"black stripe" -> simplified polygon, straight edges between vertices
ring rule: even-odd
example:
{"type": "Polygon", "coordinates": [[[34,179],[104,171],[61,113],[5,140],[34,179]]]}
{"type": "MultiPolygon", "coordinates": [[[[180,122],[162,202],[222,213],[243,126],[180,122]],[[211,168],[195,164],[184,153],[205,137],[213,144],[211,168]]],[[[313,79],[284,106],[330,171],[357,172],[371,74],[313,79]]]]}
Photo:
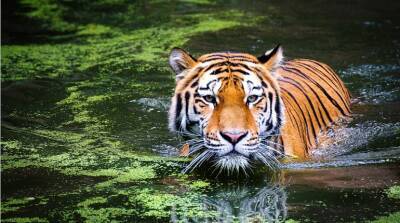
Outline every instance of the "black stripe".
{"type": "Polygon", "coordinates": [[[189,100],[191,95],[190,92],[186,92],[185,95],[185,110],[187,119],[188,121],[189,115],[188,111],[189,109],[189,100]]]}
{"type": "Polygon", "coordinates": [[[231,66],[242,67],[250,71],[254,71],[253,72],[255,71],[249,67],[248,66],[244,64],[236,63],[229,62],[230,67],[231,66]]]}
{"type": "Polygon", "coordinates": [[[179,118],[181,112],[182,106],[182,104],[181,99],[182,101],[181,94],[179,93],[177,94],[176,103],[176,111],[175,122],[175,126],[176,130],[179,130],[180,125],[179,118]]]}
{"type": "MultiPolygon", "coordinates": [[[[301,91],[306,98],[310,107],[311,107],[313,113],[318,123],[319,130],[320,129],[322,129],[322,124],[320,119],[324,119],[323,118],[322,115],[320,110],[319,109],[320,118],[317,115],[316,110],[313,103],[310,98],[302,87],[300,83],[295,80],[294,80],[290,78],[286,78],[291,80],[293,82],[286,81],[288,80],[282,80],[280,81],[285,82],[289,84],[290,84],[301,91]]],[[[323,106],[323,105],[324,104],[320,105],[323,106]]],[[[317,94],[316,96],[318,97],[317,94]]]]}
{"type": "Polygon", "coordinates": [[[211,81],[206,85],[208,89],[212,89],[210,87],[210,84],[214,83],[215,81],[216,83],[216,80],[212,80],[214,81],[211,81]]]}
{"type": "Polygon", "coordinates": [[[203,100],[201,99],[195,99],[195,101],[194,101],[196,104],[199,103],[205,104],[203,100]]]}
{"type": "Polygon", "coordinates": [[[197,86],[198,84],[198,80],[197,80],[193,82],[191,86],[191,88],[193,88],[197,86]]]}
{"type": "Polygon", "coordinates": [[[274,126],[273,127],[272,123],[267,123],[269,124],[266,130],[266,132],[270,131],[274,126]]]}
{"type": "MultiPolygon", "coordinates": [[[[307,59],[305,60],[316,65],[321,68],[326,72],[332,74],[333,78],[339,83],[340,81],[338,77],[335,73],[336,72],[331,71],[331,72],[326,69],[323,65],[316,61],[312,60],[307,60],[307,59]]],[[[306,63],[305,65],[307,65],[306,63]]],[[[330,80],[332,80],[331,78],[330,80]]]]}
{"type": "MultiPolygon", "coordinates": [[[[334,84],[336,79],[336,87],[338,84],[340,88],[345,94],[345,90],[343,90],[343,88],[344,86],[340,84],[340,81],[339,81],[337,76],[333,73],[330,75],[329,76],[325,74],[325,73],[318,69],[307,64],[303,63],[298,63],[309,68],[310,71],[310,69],[315,70],[315,74],[319,75],[318,74],[318,73],[327,78],[334,84]],[[331,79],[332,75],[334,78],[334,80],[331,79]]],[[[343,103],[344,104],[345,104],[347,110],[350,111],[350,110],[347,104],[340,94],[336,91],[336,88],[333,88],[337,94],[341,99],[343,103]]],[[[322,68],[325,72],[330,73],[330,72],[326,70],[323,66],[315,62],[315,64],[322,68]]],[[[326,81],[325,79],[321,78],[322,79],[330,86],[330,82],[326,81]]]]}
{"type": "Polygon", "coordinates": [[[217,66],[222,66],[226,65],[226,62],[221,62],[223,63],[216,63],[212,64],[207,67],[202,69],[202,72],[205,73],[211,69],[217,66]]]}
{"type": "MultiPolygon", "coordinates": [[[[197,109],[195,105],[194,104],[193,109],[194,113],[196,114],[200,114],[200,113],[197,109]]],[[[197,100],[199,100],[198,98],[197,100]]]]}
{"type": "Polygon", "coordinates": [[[218,52],[220,53],[216,52],[218,53],[213,53],[208,56],[208,57],[219,56],[224,57],[228,57],[228,56],[226,52],[218,52]]]}
{"type": "Polygon", "coordinates": [[[246,59],[244,60],[251,62],[256,63],[259,61],[256,61],[248,57],[241,55],[229,55],[229,59],[246,59]]]}
{"type": "Polygon", "coordinates": [[[223,72],[227,72],[225,71],[228,69],[222,70],[222,68],[219,68],[215,70],[210,73],[210,75],[216,75],[223,72]]]}
{"type": "Polygon", "coordinates": [[[331,102],[340,112],[343,115],[345,115],[345,113],[342,107],[338,104],[336,100],[332,98],[324,88],[318,83],[313,79],[305,75],[299,70],[297,68],[281,67],[284,70],[288,72],[292,72],[293,73],[301,76],[305,79],[309,80],[310,81],[318,87],[331,102]]]}
{"type": "MultiPolygon", "coordinates": [[[[338,81],[342,87],[343,90],[348,98],[351,98],[349,90],[346,88],[343,82],[338,75],[339,74],[337,74],[328,66],[326,66],[326,69],[329,70],[336,79],[340,79],[338,81]]],[[[320,66],[322,66],[321,64],[320,66]]],[[[350,110],[349,112],[351,112],[350,110]]]]}
{"type": "MultiPolygon", "coordinates": [[[[269,103],[270,104],[266,104],[264,112],[268,112],[267,111],[268,106],[267,105],[271,106],[270,107],[271,112],[269,117],[268,117],[267,121],[269,121],[272,114],[272,106],[273,94],[270,92],[268,92],[268,95],[269,103]]],[[[268,99],[267,102],[268,103],[268,99]]]]}
{"type": "Polygon", "coordinates": [[[223,71],[221,67],[211,72],[210,75],[216,75],[221,73],[229,71],[227,70],[229,69],[224,69],[223,71]]]}
{"type": "MultiPolygon", "coordinates": [[[[305,131],[308,136],[308,130],[304,125],[300,125],[302,126],[300,129],[300,126],[296,118],[296,117],[293,113],[291,109],[295,110],[294,109],[292,105],[289,101],[289,99],[286,99],[287,103],[285,103],[287,109],[286,109],[289,114],[289,117],[296,126],[296,130],[297,129],[299,134],[302,139],[302,141],[306,143],[306,149],[308,152],[308,141],[305,137],[304,133],[305,131]],[[300,131],[301,128],[304,131],[300,131]]],[[[298,118],[300,118],[299,116],[298,118]]],[[[308,137],[306,138],[308,139],[308,137]]]]}
{"type": "Polygon", "coordinates": [[[259,79],[260,79],[261,83],[264,88],[268,88],[268,85],[264,80],[259,74],[256,74],[259,79]]]}
{"type": "Polygon", "coordinates": [[[247,59],[243,57],[238,57],[234,56],[236,57],[229,57],[230,60],[239,60],[241,62],[246,62],[255,63],[253,64],[258,63],[256,61],[249,59],[247,59]]]}
{"type": "MultiPolygon", "coordinates": [[[[324,111],[325,115],[328,119],[331,124],[333,121],[333,120],[326,108],[321,100],[321,99],[316,91],[305,81],[303,83],[310,89],[318,100],[320,105],[322,105],[319,107],[322,107],[324,111]]],[[[294,79],[287,77],[283,77],[286,79],[291,79],[289,80],[295,81],[294,79]]],[[[324,121],[325,125],[328,125],[328,122],[327,124],[322,116],[322,120],[324,121]]],[[[283,79],[279,81],[284,81],[284,79],[283,79]]],[[[319,110],[321,115],[322,115],[320,110],[319,110]]],[[[310,102],[310,104],[314,104],[312,103],[310,102]]]]}
{"type": "Polygon", "coordinates": [[[236,72],[240,73],[244,75],[249,75],[249,73],[245,71],[238,69],[233,69],[232,68],[231,73],[236,72]]]}
{"type": "Polygon", "coordinates": [[[281,105],[280,103],[281,101],[279,97],[280,97],[279,95],[275,95],[275,111],[277,114],[277,127],[280,127],[282,123],[281,113],[282,113],[281,109],[281,105]]]}
{"type": "MultiPolygon", "coordinates": [[[[348,89],[344,86],[343,82],[342,82],[337,74],[328,66],[326,67],[319,63],[319,62],[311,60],[306,60],[308,61],[315,64],[320,67],[326,72],[331,74],[340,86],[342,90],[346,95],[346,96],[350,98],[350,95],[348,89]]],[[[349,111],[350,113],[350,110],[349,111]]]]}
{"type": "MultiPolygon", "coordinates": [[[[310,135],[308,133],[309,133],[308,129],[309,123],[308,123],[305,115],[303,111],[303,110],[300,105],[297,101],[293,94],[287,90],[281,87],[282,91],[284,91],[292,98],[294,102],[298,107],[306,125],[306,129],[308,137],[308,138],[311,143],[310,135]]],[[[314,141],[316,144],[316,140],[317,134],[315,130],[314,125],[311,123],[312,132],[314,141]]],[[[308,116],[310,119],[311,122],[311,116],[307,109],[308,116]]]]}
{"type": "Polygon", "coordinates": [[[245,71],[238,69],[223,69],[222,71],[222,68],[219,68],[214,71],[209,74],[212,75],[216,75],[222,73],[229,72],[231,73],[236,72],[240,73],[244,75],[249,75],[249,73],[245,71]]]}
{"type": "MultiPolygon", "coordinates": [[[[305,69],[310,70],[308,71],[312,72],[318,76],[329,86],[333,89],[344,105],[347,111],[349,111],[350,110],[347,104],[341,95],[336,89],[337,88],[333,87],[332,86],[329,81],[328,81],[324,78],[320,77],[322,76],[317,74],[319,73],[321,74],[323,73],[319,70],[315,68],[311,67],[302,63],[298,63],[299,66],[304,68],[305,69]],[[314,69],[318,70],[316,71],[314,71],[314,69]]],[[[330,80],[332,79],[327,78],[330,80]]],[[[323,76],[325,76],[324,74],[323,76]]],[[[344,113],[343,115],[345,115],[344,113]]]]}
{"type": "Polygon", "coordinates": [[[211,57],[206,59],[200,62],[204,63],[215,60],[217,60],[228,59],[226,57],[218,56],[213,56],[211,57]]]}

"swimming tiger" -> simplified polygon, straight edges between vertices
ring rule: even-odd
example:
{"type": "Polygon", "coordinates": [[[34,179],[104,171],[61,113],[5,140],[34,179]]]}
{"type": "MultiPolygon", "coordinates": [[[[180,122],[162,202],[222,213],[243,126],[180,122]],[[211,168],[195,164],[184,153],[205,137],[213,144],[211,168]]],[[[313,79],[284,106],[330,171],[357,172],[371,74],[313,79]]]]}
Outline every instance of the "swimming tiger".
{"type": "Polygon", "coordinates": [[[277,158],[284,156],[290,156],[300,158],[307,158],[310,151],[316,148],[318,144],[318,135],[336,122],[342,117],[350,116],[350,94],[342,81],[338,76],[328,65],[312,60],[305,59],[283,60],[283,48],[279,45],[259,57],[244,53],[222,52],[212,53],[203,55],[196,59],[188,53],[181,49],[175,47],[171,52],[169,58],[170,66],[176,74],[176,86],[169,112],[169,127],[171,131],[196,138],[188,141],[191,147],[187,155],[198,154],[184,170],[189,171],[201,165],[205,161],[213,163],[222,169],[246,169],[254,162],[258,161],[271,167],[278,162],[277,158]]]}

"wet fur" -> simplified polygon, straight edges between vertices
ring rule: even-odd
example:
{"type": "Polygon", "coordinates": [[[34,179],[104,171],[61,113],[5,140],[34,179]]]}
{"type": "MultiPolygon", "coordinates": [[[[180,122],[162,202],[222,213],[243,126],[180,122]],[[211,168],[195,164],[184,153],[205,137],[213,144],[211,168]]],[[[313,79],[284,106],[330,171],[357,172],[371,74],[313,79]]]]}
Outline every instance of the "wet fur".
{"type": "Polygon", "coordinates": [[[169,126],[172,131],[197,137],[202,139],[195,141],[197,144],[192,145],[191,154],[199,154],[186,169],[186,172],[199,166],[204,162],[212,160],[218,168],[230,170],[247,169],[255,160],[273,168],[278,162],[276,158],[285,155],[301,158],[306,158],[311,150],[317,147],[318,134],[326,129],[341,117],[350,115],[350,96],[348,91],[341,80],[330,67],[320,62],[302,59],[283,62],[282,50],[279,46],[258,58],[244,53],[231,53],[227,52],[207,54],[196,59],[180,49],[174,49],[171,54],[170,61],[171,67],[176,73],[177,84],[169,113],[169,126]],[[248,132],[242,144],[233,148],[222,139],[220,132],[234,132],[239,130],[248,132]],[[258,101],[251,103],[246,101],[252,93],[258,96],[258,101]],[[215,101],[207,102],[204,95],[215,95],[215,101]]]}

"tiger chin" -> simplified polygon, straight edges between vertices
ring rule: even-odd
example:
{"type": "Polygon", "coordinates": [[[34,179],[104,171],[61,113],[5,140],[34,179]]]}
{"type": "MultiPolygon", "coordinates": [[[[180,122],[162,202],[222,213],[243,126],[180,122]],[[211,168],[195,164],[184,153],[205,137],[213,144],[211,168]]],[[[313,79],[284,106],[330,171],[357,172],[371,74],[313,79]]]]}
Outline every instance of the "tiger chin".
{"type": "Polygon", "coordinates": [[[283,60],[283,49],[280,45],[258,57],[246,53],[220,52],[206,54],[196,58],[179,48],[175,48],[170,52],[169,63],[176,75],[176,86],[169,112],[169,130],[190,138],[187,142],[190,148],[187,154],[195,157],[186,167],[183,172],[188,172],[201,167],[205,163],[211,164],[221,171],[225,170],[229,172],[242,170],[245,172],[260,163],[274,169],[280,165],[278,159],[286,156],[300,158],[307,158],[311,150],[316,149],[318,142],[318,135],[323,132],[342,117],[350,116],[350,94],[337,74],[328,65],[312,60],[305,59],[283,60]]]}

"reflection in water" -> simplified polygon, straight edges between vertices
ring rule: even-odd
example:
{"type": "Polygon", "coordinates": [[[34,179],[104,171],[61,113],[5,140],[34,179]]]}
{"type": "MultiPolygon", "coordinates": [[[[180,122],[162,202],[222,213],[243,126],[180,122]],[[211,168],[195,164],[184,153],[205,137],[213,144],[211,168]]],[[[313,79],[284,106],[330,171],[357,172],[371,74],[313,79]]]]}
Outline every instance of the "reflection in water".
{"type": "Polygon", "coordinates": [[[177,216],[176,212],[174,211],[176,207],[172,208],[171,219],[172,222],[280,222],[286,219],[287,215],[287,204],[286,202],[287,196],[283,186],[276,184],[268,184],[261,187],[261,188],[254,185],[240,186],[235,186],[235,188],[229,188],[220,189],[211,195],[201,199],[202,205],[202,211],[208,215],[202,218],[188,216],[177,216]],[[260,189],[255,190],[255,188],[260,188],[260,189]]]}
{"type": "Polygon", "coordinates": [[[390,201],[383,199],[387,195],[379,188],[387,188],[399,181],[399,163],[389,165],[379,165],[357,166],[345,168],[332,168],[288,170],[281,171],[274,176],[253,177],[251,183],[237,182],[233,180],[226,183],[219,183],[211,187],[212,191],[206,191],[199,198],[201,205],[185,209],[177,205],[172,208],[171,222],[283,222],[288,218],[292,219],[304,213],[311,217],[311,212],[315,214],[314,218],[315,222],[326,222],[327,216],[334,218],[330,222],[347,222],[362,218],[368,215],[374,216],[374,211],[379,212],[379,208],[389,211],[398,207],[394,200],[390,201]],[[343,216],[337,213],[349,214],[350,211],[355,217],[344,221],[337,220],[343,216]],[[326,207],[319,204],[331,201],[326,207]],[[357,203],[362,199],[364,203],[357,203]],[[342,195],[345,190],[347,195],[342,195]],[[192,217],[196,215],[202,217],[192,217]]]}

